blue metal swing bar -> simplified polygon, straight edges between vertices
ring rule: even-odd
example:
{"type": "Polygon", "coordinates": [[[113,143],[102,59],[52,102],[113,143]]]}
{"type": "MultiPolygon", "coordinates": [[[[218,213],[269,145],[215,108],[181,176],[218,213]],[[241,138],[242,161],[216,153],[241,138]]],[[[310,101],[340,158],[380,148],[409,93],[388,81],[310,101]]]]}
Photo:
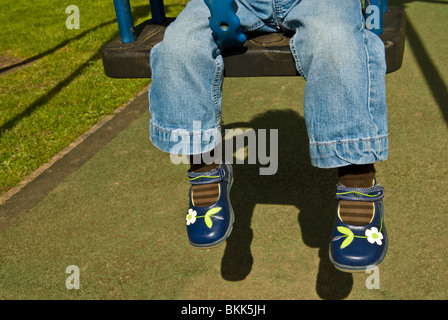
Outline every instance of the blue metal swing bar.
{"type": "MultiPolygon", "coordinates": [[[[126,43],[131,43],[137,40],[135,33],[133,20],[131,8],[129,0],[114,0],[114,4],[117,20],[121,41],[121,42],[126,43]]],[[[154,24],[161,24],[165,23],[167,19],[166,19],[163,0],[150,0],[150,6],[151,10],[152,20],[154,24]]]]}

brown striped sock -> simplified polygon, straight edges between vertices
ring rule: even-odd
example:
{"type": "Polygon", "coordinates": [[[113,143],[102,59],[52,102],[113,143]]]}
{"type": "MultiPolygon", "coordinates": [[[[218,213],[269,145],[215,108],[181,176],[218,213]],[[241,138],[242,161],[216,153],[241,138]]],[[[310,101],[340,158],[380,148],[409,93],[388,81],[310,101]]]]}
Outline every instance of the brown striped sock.
{"type": "Polygon", "coordinates": [[[339,212],[339,216],[343,222],[352,225],[364,225],[368,224],[371,220],[373,216],[373,211],[374,207],[373,202],[369,202],[351,201],[341,200],[338,208],[339,212]]]}
{"type": "MultiPolygon", "coordinates": [[[[369,188],[374,185],[375,169],[373,164],[366,165],[354,165],[338,168],[338,177],[339,183],[347,187],[360,188],[369,188]]],[[[373,217],[374,211],[374,206],[373,202],[349,201],[345,200],[341,200],[339,204],[338,213],[341,220],[345,223],[353,225],[365,225],[369,223],[373,217]]]]}
{"type": "Polygon", "coordinates": [[[212,205],[218,200],[220,192],[218,183],[212,183],[214,184],[196,185],[192,186],[193,190],[192,191],[192,197],[193,205],[199,207],[204,207],[212,205]]]}
{"type": "MultiPolygon", "coordinates": [[[[194,206],[200,207],[204,207],[212,205],[218,200],[220,194],[219,183],[210,183],[212,184],[196,185],[192,185],[192,201],[194,206]]],[[[211,170],[216,169],[217,165],[214,163],[210,164],[206,164],[201,161],[201,163],[194,163],[193,156],[190,156],[190,170],[196,173],[211,171],[211,170]]]]}

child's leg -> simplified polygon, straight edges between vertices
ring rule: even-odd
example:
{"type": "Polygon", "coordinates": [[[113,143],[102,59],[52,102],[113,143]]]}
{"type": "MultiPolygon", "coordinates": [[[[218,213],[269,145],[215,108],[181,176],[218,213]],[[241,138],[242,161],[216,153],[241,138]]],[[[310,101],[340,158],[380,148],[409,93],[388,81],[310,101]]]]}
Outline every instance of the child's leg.
{"type": "Polygon", "coordinates": [[[383,43],[376,35],[365,29],[360,1],[354,0],[302,0],[286,17],[284,23],[296,32],[291,42],[291,48],[299,70],[306,80],[304,103],[305,118],[310,141],[310,152],[313,165],[324,168],[339,167],[354,164],[368,164],[387,159],[388,150],[387,129],[387,117],[385,93],[385,73],[386,69],[383,43]]]}
{"type": "Polygon", "coordinates": [[[208,247],[220,244],[228,237],[233,225],[233,211],[230,201],[229,193],[233,178],[232,168],[229,164],[212,165],[207,166],[203,162],[203,156],[213,150],[221,141],[220,127],[221,123],[221,107],[223,72],[223,61],[209,27],[210,12],[203,0],[191,0],[173,23],[166,30],[163,41],[155,46],[151,51],[152,82],[150,88],[149,97],[151,117],[150,124],[150,137],[154,145],[163,151],[176,154],[190,155],[191,167],[187,174],[191,184],[190,203],[186,219],[189,241],[193,246],[208,247]]]}
{"type": "Polygon", "coordinates": [[[154,145],[165,152],[181,154],[198,154],[209,151],[219,142],[221,115],[221,104],[223,73],[223,62],[213,38],[209,25],[210,12],[203,0],[192,0],[175,20],[166,30],[163,41],[155,46],[151,52],[152,81],[149,96],[151,117],[150,124],[150,137],[154,145]]]}
{"type": "MultiPolygon", "coordinates": [[[[203,161],[204,155],[212,151],[220,142],[221,108],[223,73],[223,61],[209,27],[210,11],[203,0],[192,0],[170,26],[166,30],[163,41],[154,47],[151,52],[152,81],[149,96],[151,116],[150,127],[150,136],[154,145],[163,151],[171,153],[190,155],[191,172],[207,172],[217,167],[214,163],[206,165],[203,161]]],[[[257,10],[251,7],[246,0],[235,2],[242,27],[245,32],[261,28],[263,24],[257,14],[262,9],[272,12],[272,5],[266,4],[257,10]]],[[[191,195],[196,206],[204,207],[214,204],[219,196],[218,183],[206,185],[193,185],[191,195]]]]}
{"type": "Polygon", "coordinates": [[[330,257],[336,267],[344,271],[363,270],[369,266],[379,264],[384,257],[387,250],[387,239],[383,220],[384,210],[382,199],[384,195],[384,189],[376,183],[373,163],[386,159],[388,152],[387,125],[387,115],[385,93],[385,75],[386,69],[383,43],[376,35],[365,29],[360,0],[302,0],[288,15],[284,22],[287,27],[297,31],[291,41],[291,48],[299,71],[306,80],[304,103],[305,118],[310,142],[310,152],[313,165],[324,168],[338,167],[339,184],[336,195],[339,200],[330,249],[330,257]]]}
{"type": "MultiPolygon", "coordinates": [[[[365,29],[360,1],[350,0],[333,1],[329,0],[318,1],[303,0],[286,16],[285,25],[297,31],[291,42],[291,48],[299,70],[306,80],[304,107],[306,121],[310,142],[310,151],[312,162],[315,166],[326,168],[333,167],[345,167],[339,170],[339,182],[349,187],[369,187],[373,186],[374,172],[373,163],[386,159],[388,150],[387,129],[387,116],[385,96],[385,72],[384,45],[378,37],[365,29]]],[[[347,211],[343,216],[348,223],[357,220],[368,223],[372,215],[372,204],[366,203],[361,204],[346,201],[341,203],[341,212],[347,211]],[[365,215],[365,219],[358,217],[351,219],[346,218],[353,214],[353,204],[360,215],[365,215]]]]}

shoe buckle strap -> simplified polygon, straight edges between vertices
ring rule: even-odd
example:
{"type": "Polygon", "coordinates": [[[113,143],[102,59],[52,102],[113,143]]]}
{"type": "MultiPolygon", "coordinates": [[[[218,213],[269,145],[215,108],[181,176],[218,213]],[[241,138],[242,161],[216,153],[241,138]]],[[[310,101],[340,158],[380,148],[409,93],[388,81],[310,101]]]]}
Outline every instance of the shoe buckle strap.
{"type": "Polygon", "coordinates": [[[189,170],[187,174],[190,184],[195,185],[200,185],[205,184],[216,183],[221,181],[225,179],[226,174],[223,166],[221,166],[216,169],[211,171],[205,172],[196,173],[189,170]]]}
{"type": "Polygon", "coordinates": [[[340,200],[361,201],[376,201],[380,200],[384,197],[385,191],[384,193],[384,188],[379,185],[377,185],[371,188],[366,189],[362,188],[349,188],[338,184],[336,191],[336,198],[340,200]]]}

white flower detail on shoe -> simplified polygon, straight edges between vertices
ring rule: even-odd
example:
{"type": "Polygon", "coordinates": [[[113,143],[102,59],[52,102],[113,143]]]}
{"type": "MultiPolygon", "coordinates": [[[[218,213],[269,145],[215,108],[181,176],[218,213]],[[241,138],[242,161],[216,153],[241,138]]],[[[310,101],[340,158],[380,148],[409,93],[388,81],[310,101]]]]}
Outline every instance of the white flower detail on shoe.
{"type": "Polygon", "coordinates": [[[196,221],[197,212],[194,210],[190,208],[186,217],[186,223],[187,225],[194,224],[196,221]]]}
{"type": "Polygon", "coordinates": [[[367,229],[365,232],[365,234],[369,243],[373,244],[375,243],[378,245],[382,245],[383,234],[375,227],[370,228],[372,229],[367,229]]]}

